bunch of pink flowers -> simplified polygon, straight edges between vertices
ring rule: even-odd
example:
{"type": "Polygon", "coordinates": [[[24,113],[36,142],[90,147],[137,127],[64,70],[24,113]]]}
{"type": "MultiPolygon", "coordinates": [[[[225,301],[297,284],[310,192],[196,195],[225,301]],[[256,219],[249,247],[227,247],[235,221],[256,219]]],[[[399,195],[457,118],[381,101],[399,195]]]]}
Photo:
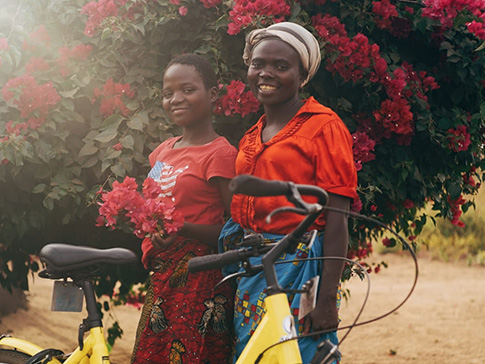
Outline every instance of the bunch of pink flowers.
{"type": "Polygon", "coordinates": [[[137,237],[148,239],[154,234],[158,233],[163,235],[175,233],[180,230],[183,224],[183,217],[177,213],[173,204],[165,198],[160,196],[160,186],[151,178],[147,178],[143,183],[141,192],[138,191],[138,185],[133,177],[125,177],[123,182],[114,181],[111,191],[106,191],[100,190],[101,198],[99,213],[96,226],[105,226],[115,229],[128,230],[134,233],[137,237]]]}

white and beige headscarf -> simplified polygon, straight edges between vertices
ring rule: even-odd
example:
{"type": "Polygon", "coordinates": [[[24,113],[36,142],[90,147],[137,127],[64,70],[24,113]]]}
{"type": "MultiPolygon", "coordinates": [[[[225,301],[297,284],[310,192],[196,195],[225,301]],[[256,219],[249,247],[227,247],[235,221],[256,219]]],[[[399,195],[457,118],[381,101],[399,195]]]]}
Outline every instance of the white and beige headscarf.
{"type": "Polygon", "coordinates": [[[246,37],[246,41],[243,56],[244,63],[249,66],[251,55],[254,47],[267,37],[278,38],[288,44],[296,50],[300,57],[303,68],[307,72],[307,76],[300,86],[303,87],[315,74],[320,66],[321,56],[319,44],[316,38],[307,30],[303,27],[295,23],[289,22],[280,22],[272,25],[266,28],[253,30],[246,37]]]}

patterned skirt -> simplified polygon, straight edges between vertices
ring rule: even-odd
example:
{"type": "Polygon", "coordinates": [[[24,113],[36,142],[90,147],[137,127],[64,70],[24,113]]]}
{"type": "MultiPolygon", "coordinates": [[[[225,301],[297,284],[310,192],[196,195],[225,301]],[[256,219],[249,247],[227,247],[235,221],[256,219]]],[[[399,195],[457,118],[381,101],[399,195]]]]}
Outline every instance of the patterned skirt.
{"type": "Polygon", "coordinates": [[[229,362],[233,352],[232,317],[234,290],[227,282],[214,289],[215,285],[223,278],[219,270],[206,271],[193,274],[188,272],[187,267],[188,262],[192,257],[212,254],[211,248],[195,241],[186,239],[155,255],[150,262],[152,272],[142,314],[139,322],[131,364],[173,364],[225,364],[229,362]]]}
{"type": "MultiPolygon", "coordinates": [[[[234,363],[242,352],[262,318],[265,312],[264,300],[266,296],[267,283],[264,275],[261,273],[251,277],[239,277],[235,299],[234,316],[235,340],[235,354],[234,363]]],[[[277,261],[275,268],[280,286],[284,288],[299,289],[310,279],[321,273],[322,264],[319,260],[294,261],[307,258],[317,258],[323,256],[323,233],[319,233],[317,238],[311,248],[301,243],[294,254],[283,254],[277,261]]],[[[225,251],[234,249],[236,243],[246,234],[253,231],[246,231],[230,218],[222,230],[219,240],[219,251],[225,251]]],[[[320,340],[315,340],[311,337],[306,337],[298,340],[303,363],[308,364],[312,359],[320,342],[327,339],[334,344],[338,344],[337,332],[331,332],[320,336],[320,340]]],[[[300,294],[289,294],[288,298],[291,311],[294,317],[297,334],[302,334],[303,330],[304,319],[298,321],[300,294]]],[[[275,243],[282,239],[284,235],[262,233],[264,240],[268,243],[275,243]]],[[[234,265],[223,270],[224,274],[234,273],[240,270],[239,266],[234,265]]],[[[258,265],[262,264],[262,257],[249,258],[252,265],[258,265]]],[[[340,306],[340,291],[337,300],[337,306],[340,306]]],[[[338,364],[337,360],[332,364],[338,364]]]]}

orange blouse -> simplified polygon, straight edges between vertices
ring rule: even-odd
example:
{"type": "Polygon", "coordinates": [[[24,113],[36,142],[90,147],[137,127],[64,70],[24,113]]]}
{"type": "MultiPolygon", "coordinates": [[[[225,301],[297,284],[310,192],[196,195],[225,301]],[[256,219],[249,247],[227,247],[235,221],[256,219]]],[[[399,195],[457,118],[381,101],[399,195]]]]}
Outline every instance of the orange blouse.
{"type": "MultiPolygon", "coordinates": [[[[275,180],[292,181],[297,184],[307,184],[319,186],[330,193],[357,199],[357,174],[353,159],[351,135],[345,125],[335,112],[310,97],[296,114],[279,133],[266,143],[262,143],[261,137],[265,122],[265,115],[241,138],[236,164],[236,174],[250,174],[264,179],[275,180]]],[[[253,197],[238,194],[234,195],[231,207],[232,218],[243,227],[259,232],[285,234],[291,231],[304,217],[291,213],[282,213],[274,216],[270,224],[265,223],[266,216],[277,207],[292,205],[283,197],[253,197]]],[[[318,229],[323,229],[325,222],[322,214],[314,225],[318,229]]],[[[312,201],[309,197],[304,199],[312,201]]]]}

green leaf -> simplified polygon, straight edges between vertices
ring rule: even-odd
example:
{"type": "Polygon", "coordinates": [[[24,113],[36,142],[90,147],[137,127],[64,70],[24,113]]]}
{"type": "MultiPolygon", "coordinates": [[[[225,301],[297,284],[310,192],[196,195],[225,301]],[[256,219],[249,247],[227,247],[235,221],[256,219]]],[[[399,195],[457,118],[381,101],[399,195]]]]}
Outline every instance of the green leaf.
{"type": "Polygon", "coordinates": [[[103,120],[103,122],[98,130],[103,131],[109,129],[117,129],[123,120],[122,116],[118,114],[114,114],[110,116],[103,120]]]}
{"type": "Polygon", "coordinates": [[[39,184],[32,189],[32,193],[37,194],[35,193],[40,193],[44,192],[44,191],[46,187],[47,186],[43,183],[39,184]]]}
{"type": "Polygon", "coordinates": [[[47,210],[52,211],[54,207],[54,201],[51,199],[47,197],[43,200],[43,205],[47,210]]]}
{"type": "Polygon", "coordinates": [[[104,131],[94,138],[94,140],[104,143],[108,142],[112,140],[117,136],[118,136],[118,133],[116,128],[111,128],[113,129],[108,129],[104,131]]]}
{"type": "Polygon", "coordinates": [[[131,119],[131,120],[127,122],[127,126],[131,129],[136,130],[143,131],[144,127],[144,125],[148,125],[148,121],[149,121],[148,115],[146,111],[142,111],[138,113],[131,119]]]}
{"type": "Polygon", "coordinates": [[[122,152],[121,150],[116,150],[112,149],[111,151],[107,153],[104,157],[106,159],[114,159],[120,156],[122,152]]]}
{"type": "Polygon", "coordinates": [[[485,40],[481,45],[474,50],[476,52],[483,51],[481,50],[485,49],[485,40]]]}
{"type": "Polygon", "coordinates": [[[99,149],[95,145],[91,143],[86,143],[81,149],[78,155],[80,157],[82,157],[92,155],[98,152],[99,149]]]}
{"type": "Polygon", "coordinates": [[[104,28],[101,36],[101,42],[104,42],[112,33],[111,29],[109,28],[104,28]]]}
{"type": "Polygon", "coordinates": [[[112,172],[116,175],[120,177],[124,177],[126,173],[126,171],[122,164],[120,163],[118,163],[116,164],[110,168],[112,172]]]}
{"type": "Polygon", "coordinates": [[[123,147],[127,149],[134,150],[134,144],[135,142],[133,136],[130,135],[126,135],[120,139],[120,141],[123,147]]]}
{"type": "Polygon", "coordinates": [[[73,98],[75,94],[79,91],[79,87],[77,87],[69,91],[59,91],[59,93],[62,97],[67,98],[73,98]]]}

